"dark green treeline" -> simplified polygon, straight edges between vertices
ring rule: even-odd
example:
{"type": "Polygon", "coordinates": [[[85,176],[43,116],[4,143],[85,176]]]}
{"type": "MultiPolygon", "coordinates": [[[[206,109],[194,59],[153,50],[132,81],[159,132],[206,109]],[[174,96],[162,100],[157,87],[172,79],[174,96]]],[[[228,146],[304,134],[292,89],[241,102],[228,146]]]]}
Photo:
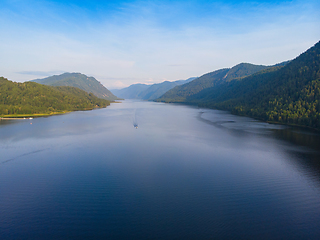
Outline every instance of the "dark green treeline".
{"type": "Polygon", "coordinates": [[[6,78],[0,77],[0,116],[8,115],[31,114],[39,114],[69,111],[82,110],[89,110],[89,109],[105,107],[109,105],[110,101],[98,98],[91,93],[89,94],[82,90],[72,87],[57,87],[47,86],[32,82],[18,83],[7,80],[6,78]]]}

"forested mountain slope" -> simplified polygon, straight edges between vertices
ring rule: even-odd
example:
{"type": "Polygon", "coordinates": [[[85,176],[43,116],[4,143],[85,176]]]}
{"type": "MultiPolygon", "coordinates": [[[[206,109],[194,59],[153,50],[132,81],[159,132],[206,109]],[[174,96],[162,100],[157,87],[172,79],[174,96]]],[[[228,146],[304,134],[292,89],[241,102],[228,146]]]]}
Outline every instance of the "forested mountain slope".
{"type": "Polygon", "coordinates": [[[77,88],[64,86],[60,87],[47,86],[33,82],[18,83],[10,81],[0,76],[0,116],[26,114],[42,114],[47,113],[49,114],[57,112],[80,110],[86,110],[101,107],[105,107],[110,104],[110,101],[98,98],[91,93],[89,94],[84,91],[77,88]]]}
{"type": "Polygon", "coordinates": [[[33,81],[31,82],[36,82],[41,84],[53,86],[67,86],[76,87],[85,91],[88,93],[92,93],[99,98],[107,99],[112,101],[117,99],[119,99],[93,77],[89,77],[83,74],[79,73],[65,73],[60,75],[56,75],[42,79],[31,80],[33,81]]]}
{"type": "Polygon", "coordinates": [[[202,106],[231,110],[233,113],[251,116],[268,121],[273,121],[288,124],[295,124],[320,129],[320,41],[314,46],[283,67],[277,67],[245,78],[240,81],[229,82],[210,89],[189,100],[202,106]]]}
{"type": "Polygon", "coordinates": [[[205,89],[210,88],[229,81],[239,79],[244,77],[255,73],[264,69],[270,68],[270,66],[256,65],[251,64],[247,63],[242,63],[230,68],[222,69],[202,75],[202,76],[190,82],[180,86],[174,88],[167,92],[156,101],[173,102],[188,102],[188,98],[196,94],[205,89]]]}

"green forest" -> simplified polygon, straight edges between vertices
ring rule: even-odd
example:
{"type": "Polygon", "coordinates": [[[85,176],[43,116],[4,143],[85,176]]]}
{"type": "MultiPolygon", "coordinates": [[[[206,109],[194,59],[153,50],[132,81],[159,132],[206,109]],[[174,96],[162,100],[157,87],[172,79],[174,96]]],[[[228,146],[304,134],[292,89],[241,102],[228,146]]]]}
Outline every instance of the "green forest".
{"type": "MultiPolygon", "coordinates": [[[[224,83],[236,80],[240,80],[245,77],[256,73],[263,70],[271,68],[276,66],[270,66],[257,65],[246,63],[241,63],[231,68],[227,68],[221,69],[205,74],[198,78],[188,83],[174,88],[167,92],[156,101],[173,102],[183,102],[190,103],[190,98],[200,93],[206,89],[212,88],[224,83]]],[[[286,62],[276,65],[277,66],[284,65],[288,62],[286,62]]]]}
{"type": "Polygon", "coordinates": [[[37,114],[53,114],[79,110],[88,110],[96,108],[102,108],[109,105],[110,101],[98,98],[91,93],[87,93],[84,91],[77,88],[64,86],[58,87],[47,86],[33,82],[29,82],[19,83],[10,81],[4,77],[0,77],[0,116],[2,117],[11,116],[9,117],[30,116],[37,114]]]}
{"type": "Polygon", "coordinates": [[[236,79],[222,82],[211,87],[204,89],[186,97],[182,101],[178,94],[175,95],[169,92],[162,96],[158,101],[173,102],[182,102],[188,104],[195,104],[201,107],[206,107],[224,110],[228,110],[235,114],[249,116],[266,121],[303,126],[320,129],[320,41],[315,46],[288,63],[265,69],[246,77],[236,79]]]}

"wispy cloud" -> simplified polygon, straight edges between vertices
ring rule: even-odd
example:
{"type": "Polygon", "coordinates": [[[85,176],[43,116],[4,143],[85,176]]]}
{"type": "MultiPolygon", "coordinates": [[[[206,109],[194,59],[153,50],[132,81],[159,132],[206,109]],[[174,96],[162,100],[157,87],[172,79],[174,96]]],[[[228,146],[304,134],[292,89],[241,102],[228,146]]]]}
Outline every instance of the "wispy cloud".
{"type": "Polygon", "coordinates": [[[0,10],[0,31],[7,34],[0,39],[0,74],[15,80],[22,81],[31,76],[44,76],[58,73],[57,69],[63,69],[69,72],[79,72],[96,77],[106,86],[127,86],[134,82],[146,82],[151,79],[156,83],[165,79],[186,79],[191,76],[197,76],[224,67],[231,67],[240,62],[249,62],[259,64],[271,64],[294,58],[320,39],[320,2],[313,0],[271,1],[143,1],[57,1],[18,1],[5,1],[0,10]]]}

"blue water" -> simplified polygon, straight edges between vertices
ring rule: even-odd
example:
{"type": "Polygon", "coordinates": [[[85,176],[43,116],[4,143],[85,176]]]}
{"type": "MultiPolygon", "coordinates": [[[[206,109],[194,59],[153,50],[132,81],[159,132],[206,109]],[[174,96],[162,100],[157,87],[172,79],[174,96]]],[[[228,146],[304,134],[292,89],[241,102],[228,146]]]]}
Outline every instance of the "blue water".
{"type": "Polygon", "coordinates": [[[124,101],[102,109],[29,120],[0,121],[0,239],[320,239],[320,135],[313,131],[270,124],[216,110],[202,109],[181,105],[133,101],[124,101]]]}

